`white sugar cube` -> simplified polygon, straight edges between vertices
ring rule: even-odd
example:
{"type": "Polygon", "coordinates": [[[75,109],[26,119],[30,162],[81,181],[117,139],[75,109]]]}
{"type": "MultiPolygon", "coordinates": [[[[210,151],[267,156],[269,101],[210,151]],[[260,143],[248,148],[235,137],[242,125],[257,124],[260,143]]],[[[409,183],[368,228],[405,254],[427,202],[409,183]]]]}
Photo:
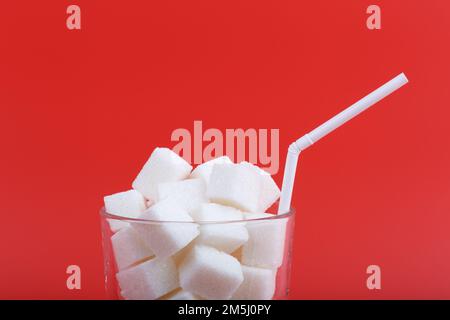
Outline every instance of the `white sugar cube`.
{"type": "Polygon", "coordinates": [[[117,273],[118,282],[121,289],[121,294],[124,299],[135,300],[151,300],[156,299],[174,290],[179,287],[178,275],[174,261],[170,258],[164,259],[155,258],[153,259],[117,273]]]}
{"type": "Polygon", "coordinates": [[[132,223],[132,227],[135,228],[146,245],[150,247],[157,257],[164,258],[171,256],[186,246],[199,234],[198,225],[194,223],[187,211],[175,203],[168,200],[162,200],[146,210],[138,217],[141,219],[156,221],[165,221],[161,223],[132,223]]]}
{"type": "Polygon", "coordinates": [[[154,255],[150,248],[147,247],[134,229],[129,226],[126,226],[116,233],[111,237],[111,241],[115,259],[119,270],[124,269],[136,263],[153,256],[154,255]]]}
{"type": "Polygon", "coordinates": [[[122,229],[123,228],[124,228],[130,225],[129,224],[128,222],[112,219],[107,219],[109,226],[112,232],[115,233],[122,229]]]}
{"type": "Polygon", "coordinates": [[[209,183],[207,187],[207,195],[210,200],[214,202],[235,207],[242,210],[252,212],[257,212],[259,208],[259,200],[261,189],[261,179],[259,174],[247,165],[239,164],[215,164],[213,168],[209,183]]]}
{"type": "Polygon", "coordinates": [[[167,300],[200,300],[200,298],[189,292],[181,289],[182,290],[177,291],[169,296],[168,298],[167,296],[167,300]]]}
{"type": "Polygon", "coordinates": [[[258,212],[265,212],[269,208],[277,201],[280,196],[280,190],[279,188],[269,173],[255,165],[245,161],[240,164],[248,166],[260,174],[261,180],[262,180],[261,185],[261,192],[259,198],[258,208],[258,212]]]}
{"type": "Polygon", "coordinates": [[[164,182],[171,182],[185,179],[189,176],[192,166],[181,157],[171,150],[167,148],[156,148],[137,176],[132,185],[134,189],[139,191],[148,199],[156,200],[157,185],[164,182]]]}
{"type": "MultiPolygon", "coordinates": [[[[131,218],[135,218],[141,214],[146,208],[146,203],[145,199],[142,194],[135,190],[128,190],[128,191],[116,193],[116,194],[105,196],[104,199],[105,211],[111,214],[124,217],[131,218]]],[[[112,219],[108,219],[112,232],[116,232],[129,224],[127,222],[112,219]]]]}
{"type": "MultiPolygon", "coordinates": [[[[242,263],[249,266],[253,266],[265,268],[274,268],[278,267],[282,264],[284,253],[284,247],[286,232],[286,219],[280,218],[276,219],[247,221],[246,226],[249,234],[249,238],[242,248],[242,263]]],[[[244,219],[256,219],[261,218],[272,217],[275,215],[263,213],[265,214],[247,214],[244,219]]]]}
{"type": "Polygon", "coordinates": [[[237,300],[269,300],[273,297],[276,285],[276,270],[270,269],[266,269],[242,265],[242,270],[244,278],[243,282],[234,294],[232,299],[237,300]]]}
{"type": "Polygon", "coordinates": [[[199,222],[203,222],[230,221],[243,220],[243,213],[239,210],[232,207],[222,205],[213,203],[204,203],[191,213],[191,215],[195,221],[199,222]]]}
{"type": "Polygon", "coordinates": [[[195,178],[201,178],[207,185],[209,182],[213,167],[216,164],[231,164],[233,163],[228,156],[222,156],[217,158],[216,158],[199,165],[191,172],[190,177],[195,178]]]}
{"type": "Polygon", "coordinates": [[[200,226],[200,232],[199,236],[195,240],[197,244],[207,245],[215,248],[226,253],[232,253],[244,244],[248,239],[249,235],[244,223],[239,223],[234,222],[226,224],[208,224],[200,226]]]}
{"type": "Polygon", "coordinates": [[[179,269],[179,273],[180,285],[183,289],[207,299],[217,299],[215,300],[229,299],[241,284],[243,280],[243,276],[240,263],[237,259],[229,255],[211,247],[205,246],[194,246],[191,251],[181,265],[179,269]]]}
{"type": "MultiPolygon", "coordinates": [[[[222,224],[204,224],[200,226],[200,234],[196,239],[196,243],[211,246],[230,254],[247,241],[248,237],[248,232],[245,227],[245,223],[229,222],[222,224]]],[[[242,220],[243,216],[242,212],[234,208],[212,203],[204,203],[196,210],[191,214],[195,221],[199,222],[236,221],[242,220]]]]}
{"type": "Polygon", "coordinates": [[[184,208],[189,212],[197,208],[202,202],[207,202],[206,193],[206,187],[204,181],[201,179],[188,179],[183,181],[170,182],[162,183],[157,186],[157,200],[160,201],[166,199],[173,201],[184,208]]]}

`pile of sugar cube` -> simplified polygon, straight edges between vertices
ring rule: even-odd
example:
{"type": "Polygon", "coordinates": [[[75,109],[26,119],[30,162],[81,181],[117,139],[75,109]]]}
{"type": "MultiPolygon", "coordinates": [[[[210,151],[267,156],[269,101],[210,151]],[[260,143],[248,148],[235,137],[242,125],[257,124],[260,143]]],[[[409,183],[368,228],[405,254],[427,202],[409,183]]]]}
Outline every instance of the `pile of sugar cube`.
{"type": "Polygon", "coordinates": [[[227,156],[219,157],[199,165],[195,169],[181,157],[168,148],[156,148],[133,182],[131,190],[110,195],[104,198],[106,212],[123,217],[140,219],[153,222],[128,222],[112,219],[108,221],[112,232],[111,243],[118,272],[116,276],[123,299],[169,299],[176,300],[209,299],[221,300],[228,299],[272,299],[275,291],[277,271],[283,261],[286,226],[286,219],[263,219],[274,215],[265,212],[279,199],[280,191],[270,174],[249,162],[233,163],[227,156]]]}

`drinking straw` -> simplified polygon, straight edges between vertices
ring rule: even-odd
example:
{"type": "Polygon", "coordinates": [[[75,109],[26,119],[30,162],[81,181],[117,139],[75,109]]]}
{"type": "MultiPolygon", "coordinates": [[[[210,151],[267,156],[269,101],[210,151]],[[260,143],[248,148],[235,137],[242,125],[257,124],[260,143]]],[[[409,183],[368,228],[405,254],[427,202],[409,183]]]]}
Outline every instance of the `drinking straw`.
{"type": "Polygon", "coordinates": [[[397,76],[352,105],[347,108],[310,132],[306,134],[291,144],[288,149],[285,167],[278,214],[286,213],[290,210],[292,194],[298,159],[301,152],[325,136],[370,107],[387,96],[400,88],[408,82],[408,80],[403,72],[397,76]]]}

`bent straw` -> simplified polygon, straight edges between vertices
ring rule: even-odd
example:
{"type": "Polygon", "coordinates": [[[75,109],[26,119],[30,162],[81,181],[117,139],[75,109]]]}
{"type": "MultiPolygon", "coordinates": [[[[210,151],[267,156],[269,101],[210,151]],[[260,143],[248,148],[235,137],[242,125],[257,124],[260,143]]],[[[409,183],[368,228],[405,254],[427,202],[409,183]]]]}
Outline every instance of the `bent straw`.
{"type": "Polygon", "coordinates": [[[287,213],[290,208],[293,188],[298,158],[301,152],[325,136],[370,107],[387,96],[400,88],[408,82],[408,80],[403,72],[397,76],[352,105],[338,114],[321,125],[292,143],[288,149],[285,167],[278,214],[287,213]]]}

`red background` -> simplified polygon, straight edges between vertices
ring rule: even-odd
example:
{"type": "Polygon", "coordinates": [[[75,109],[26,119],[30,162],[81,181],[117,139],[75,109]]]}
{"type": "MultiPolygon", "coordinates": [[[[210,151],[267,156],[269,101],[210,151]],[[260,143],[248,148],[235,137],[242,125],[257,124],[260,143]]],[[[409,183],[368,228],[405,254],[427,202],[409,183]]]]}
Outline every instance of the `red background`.
{"type": "MultiPolygon", "coordinates": [[[[127,189],[153,147],[170,145],[170,133],[176,128],[192,128],[193,120],[203,120],[204,128],[280,128],[281,167],[289,143],[402,71],[408,75],[411,83],[307,151],[301,157],[293,203],[298,210],[291,298],[450,298],[450,166],[449,136],[450,66],[450,3],[446,1],[375,1],[382,8],[382,31],[367,30],[365,9],[372,1],[196,1],[76,1],[82,10],[82,31],[69,31],[65,25],[67,1],[14,1],[2,2],[0,13],[0,105],[1,169],[0,298],[103,298],[102,258],[98,210],[104,195],[127,189]],[[380,264],[382,271],[382,291],[370,291],[365,287],[367,265],[380,264]],[[67,291],[65,269],[72,263],[82,268],[82,290],[67,291]]],[[[281,183],[282,169],[275,179],[281,183]]]]}

